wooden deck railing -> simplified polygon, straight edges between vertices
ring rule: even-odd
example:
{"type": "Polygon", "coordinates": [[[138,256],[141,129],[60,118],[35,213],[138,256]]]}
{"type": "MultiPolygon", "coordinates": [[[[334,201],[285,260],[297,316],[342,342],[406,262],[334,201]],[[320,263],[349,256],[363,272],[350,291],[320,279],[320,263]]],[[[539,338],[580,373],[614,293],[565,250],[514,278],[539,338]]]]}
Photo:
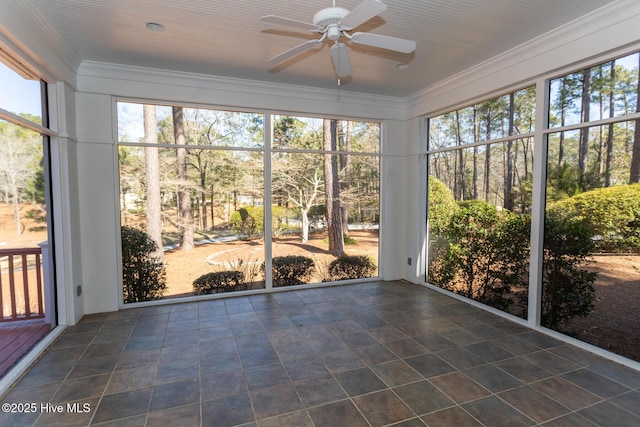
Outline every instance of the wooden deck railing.
{"type": "Polygon", "coordinates": [[[44,291],[41,247],[29,248],[0,249],[0,322],[13,321],[45,317],[44,291]]]}

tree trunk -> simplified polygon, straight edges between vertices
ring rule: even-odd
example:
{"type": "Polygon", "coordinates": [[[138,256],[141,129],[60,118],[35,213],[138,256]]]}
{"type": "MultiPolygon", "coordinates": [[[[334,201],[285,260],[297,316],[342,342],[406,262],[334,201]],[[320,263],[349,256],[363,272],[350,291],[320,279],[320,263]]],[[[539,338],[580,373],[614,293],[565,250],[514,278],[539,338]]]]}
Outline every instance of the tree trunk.
{"type": "Polygon", "coordinates": [[[208,228],[207,204],[206,177],[206,173],[201,170],[200,175],[200,184],[202,193],[200,197],[202,206],[202,229],[206,231],[208,228]]]}
{"type": "MultiPolygon", "coordinates": [[[[459,167],[459,171],[456,175],[457,180],[459,180],[459,196],[458,200],[465,200],[465,195],[466,191],[465,184],[464,156],[464,149],[458,150],[459,167]]],[[[456,116],[456,135],[457,145],[462,145],[462,138],[461,134],[460,123],[459,110],[456,110],[455,114],[456,116]]]]}
{"type": "MultiPolygon", "coordinates": [[[[344,194],[348,193],[351,187],[351,154],[340,154],[340,166],[343,178],[340,188],[340,192],[344,194]]],[[[343,142],[342,151],[349,152],[351,151],[351,144],[352,140],[351,129],[351,121],[346,121],[346,132],[342,136],[341,141],[343,142]]],[[[341,200],[341,208],[343,236],[349,236],[348,224],[349,218],[349,206],[341,200]]]]}
{"type": "MultiPolygon", "coordinates": [[[[478,188],[477,184],[478,174],[478,158],[479,154],[477,145],[473,149],[473,160],[472,193],[471,197],[474,201],[478,199],[478,188]]],[[[479,140],[479,122],[477,110],[474,105],[473,111],[474,133],[474,143],[477,143],[479,140]]]]}
{"type": "MultiPolygon", "coordinates": [[[[508,210],[513,210],[513,197],[512,193],[513,185],[513,155],[512,153],[513,141],[507,141],[506,158],[504,196],[504,208],[508,210]]],[[[509,98],[509,112],[508,131],[508,135],[512,136],[514,132],[514,113],[515,115],[514,95],[512,91],[509,98]]]]}
{"type": "MultiPolygon", "coordinates": [[[[589,135],[589,128],[581,128],[580,132],[579,155],[578,164],[580,176],[580,181],[582,189],[586,189],[587,185],[586,181],[587,177],[587,166],[589,135]]],[[[591,89],[590,91],[591,69],[586,69],[583,73],[582,102],[582,123],[585,123],[589,121],[590,113],[590,97],[591,89]]]]}
{"type": "MultiPolygon", "coordinates": [[[[485,146],[484,188],[484,201],[489,202],[490,189],[491,159],[491,143],[485,146]]],[[[486,139],[488,142],[491,138],[491,114],[489,110],[486,119],[486,139]]]]}
{"type": "Polygon", "coordinates": [[[306,207],[308,208],[302,208],[301,210],[302,222],[302,238],[301,242],[304,243],[308,242],[309,232],[309,222],[308,213],[310,209],[310,207],[306,207]]]}
{"type": "MultiPolygon", "coordinates": [[[[560,117],[561,123],[561,127],[564,127],[566,122],[565,114],[566,102],[566,77],[563,77],[560,95],[561,98],[560,103],[561,116],[560,117]]],[[[564,132],[560,132],[559,136],[558,159],[558,164],[557,162],[558,169],[562,164],[564,156],[564,132]]]]}
{"type": "MultiPolygon", "coordinates": [[[[609,124],[607,138],[606,146],[605,169],[604,173],[605,175],[605,187],[611,186],[611,175],[613,152],[614,128],[614,124],[609,124]]],[[[610,118],[614,117],[615,99],[615,82],[616,78],[615,67],[615,60],[611,61],[610,82],[611,80],[609,98],[609,116],[610,118]]]]}
{"type": "Polygon", "coordinates": [[[215,230],[215,203],[214,196],[215,198],[213,183],[211,186],[210,206],[211,205],[210,211],[211,213],[211,230],[215,230]]]}
{"type": "MultiPolygon", "coordinates": [[[[145,153],[146,203],[146,232],[156,244],[157,248],[154,254],[157,257],[163,259],[161,204],[159,158],[158,147],[154,147],[146,146],[145,153]]],[[[157,130],[156,107],[153,105],[143,105],[144,135],[144,142],[150,144],[157,144],[157,130]]]]}
{"type": "MultiPolygon", "coordinates": [[[[640,182],[640,119],[635,121],[634,128],[634,134],[631,163],[630,178],[630,183],[636,183],[640,182]]],[[[637,86],[636,108],[636,112],[640,112],[640,82],[637,86]]],[[[640,80],[640,55],[639,57],[638,80],[640,80]]]]}
{"type": "Polygon", "coordinates": [[[182,233],[181,244],[182,251],[189,251],[194,249],[194,237],[193,222],[191,206],[191,197],[188,185],[186,153],[186,140],[184,132],[184,113],[182,107],[172,107],[175,143],[178,147],[176,150],[177,161],[176,161],[178,188],[178,204],[179,218],[178,223],[182,233]]]}
{"type": "MultiPolygon", "coordinates": [[[[324,154],[324,180],[326,207],[326,214],[328,229],[329,251],[331,254],[337,257],[344,255],[344,245],[340,207],[337,162],[337,156],[332,154],[324,154]]],[[[337,122],[334,120],[324,119],[323,148],[326,151],[335,151],[337,143],[336,137],[336,133],[337,122]]]]}
{"type": "Polygon", "coordinates": [[[16,184],[12,185],[13,189],[13,201],[14,219],[16,224],[17,234],[18,236],[22,234],[24,230],[21,223],[20,211],[19,206],[19,192],[16,184]]]}

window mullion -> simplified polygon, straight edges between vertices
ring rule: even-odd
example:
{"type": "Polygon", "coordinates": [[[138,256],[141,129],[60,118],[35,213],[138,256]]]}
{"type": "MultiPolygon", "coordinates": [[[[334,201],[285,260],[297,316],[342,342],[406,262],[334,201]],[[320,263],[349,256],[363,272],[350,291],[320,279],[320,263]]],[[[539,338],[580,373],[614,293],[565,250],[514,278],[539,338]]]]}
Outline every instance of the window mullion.
{"type": "Polygon", "coordinates": [[[549,106],[549,82],[541,79],[536,83],[536,129],[534,137],[534,156],[531,223],[531,235],[530,240],[531,244],[529,278],[528,323],[536,328],[541,325],[542,280],[543,248],[545,209],[547,152],[548,134],[544,132],[548,128],[549,106]]]}
{"type": "Polygon", "coordinates": [[[265,289],[269,290],[273,289],[272,278],[272,191],[271,187],[272,179],[271,175],[272,167],[272,157],[271,153],[273,136],[272,132],[273,126],[273,114],[268,111],[264,111],[264,121],[263,144],[264,148],[263,155],[263,172],[264,192],[263,196],[264,210],[263,228],[264,238],[264,259],[265,267],[264,271],[265,277],[265,289]]]}

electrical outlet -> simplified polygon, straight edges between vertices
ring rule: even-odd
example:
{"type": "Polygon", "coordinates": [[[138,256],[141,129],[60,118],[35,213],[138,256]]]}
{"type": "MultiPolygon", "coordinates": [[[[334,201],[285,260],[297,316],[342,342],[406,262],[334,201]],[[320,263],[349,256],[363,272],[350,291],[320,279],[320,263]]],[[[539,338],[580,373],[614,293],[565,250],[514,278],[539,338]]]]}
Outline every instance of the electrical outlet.
{"type": "Polygon", "coordinates": [[[78,285],[76,291],[77,289],[77,295],[78,297],[82,295],[82,286],[80,285],[78,285]]]}
{"type": "Polygon", "coordinates": [[[412,259],[410,256],[407,260],[408,265],[411,266],[412,264],[412,259]]]}

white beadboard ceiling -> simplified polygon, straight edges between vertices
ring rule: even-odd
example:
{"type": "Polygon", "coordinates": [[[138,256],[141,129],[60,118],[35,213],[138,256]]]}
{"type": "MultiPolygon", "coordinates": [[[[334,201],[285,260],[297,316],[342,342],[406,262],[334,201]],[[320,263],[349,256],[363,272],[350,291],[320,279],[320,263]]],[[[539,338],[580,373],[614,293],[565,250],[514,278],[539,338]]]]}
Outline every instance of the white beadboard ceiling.
{"type": "MultiPolygon", "coordinates": [[[[308,52],[272,69],[265,63],[268,59],[317,35],[261,22],[260,17],[269,13],[310,23],[316,11],[332,5],[332,0],[19,0],[31,3],[51,26],[50,30],[83,60],[94,61],[323,88],[336,88],[336,79],[328,44],[318,51],[308,52]],[[145,29],[146,22],[162,23],[167,30],[158,34],[145,29]]],[[[401,97],[411,94],[609,4],[615,0],[383,0],[388,10],[355,30],[415,40],[418,48],[411,54],[400,54],[359,45],[350,46],[353,76],[342,80],[341,90],[401,97]],[[394,68],[396,63],[407,63],[408,67],[402,71],[394,68]]],[[[361,0],[336,0],[336,6],[353,9],[361,0]]]]}

